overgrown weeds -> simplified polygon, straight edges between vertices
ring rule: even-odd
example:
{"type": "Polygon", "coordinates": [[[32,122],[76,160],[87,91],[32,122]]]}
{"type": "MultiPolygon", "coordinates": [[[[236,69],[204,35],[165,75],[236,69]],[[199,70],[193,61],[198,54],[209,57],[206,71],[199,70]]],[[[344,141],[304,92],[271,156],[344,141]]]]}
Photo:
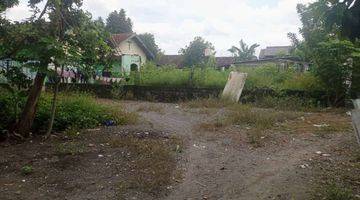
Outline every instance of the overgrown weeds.
{"type": "Polygon", "coordinates": [[[210,122],[200,124],[199,129],[206,131],[218,131],[223,128],[230,125],[239,127],[245,131],[247,135],[249,143],[257,147],[262,146],[262,142],[266,135],[274,129],[280,126],[284,123],[295,119],[300,115],[294,112],[276,111],[272,109],[264,109],[252,107],[251,105],[232,104],[227,107],[226,106],[227,112],[224,116],[219,117],[214,120],[210,122]]]}
{"type": "Polygon", "coordinates": [[[283,112],[271,110],[261,109],[252,107],[248,105],[235,105],[229,108],[230,112],[228,113],[227,120],[229,120],[231,124],[238,125],[245,125],[256,128],[261,130],[265,130],[273,128],[274,126],[278,126],[279,124],[289,120],[295,119],[298,115],[292,112],[283,112]]]}
{"type": "Polygon", "coordinates": [[[315,100],[307,99],[303,99],[295,96],[281,97],[266,96],[264,97],[256,100],[253,104],[258,107],[265,108],[270,108],[278,110],[293,111],[315,111],[316,109],[316,102],[315,100]]]}

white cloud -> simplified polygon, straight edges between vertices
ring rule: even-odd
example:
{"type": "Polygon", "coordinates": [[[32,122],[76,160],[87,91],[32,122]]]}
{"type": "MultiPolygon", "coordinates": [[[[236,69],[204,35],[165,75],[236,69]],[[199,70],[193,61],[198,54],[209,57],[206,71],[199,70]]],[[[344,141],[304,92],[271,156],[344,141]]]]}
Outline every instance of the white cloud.
{"type": "MultiPolygon", "coordinates": [[[[196,36],[201,36],[214,44],[218,55],[228,55],[227,49],[234,45],[238,45],[238,40],[243,39],[248,43],[257,43],[261,45],[261,48],[271,45],[286,45],[290,43],[287,37],[287,32],[297,32],[300,26],[300,22],[296,10],[296,4],[301,3],[307,3],[313,0],[270,0],[258,2],[254,2],[254,0],[225,0],[221,1],[215,0],[154,0],[150,1],[140,0],[84,0],[84,8],[92,13],[94,17],[102,16],[104,19],[112,11],[124,8],[132,19],[134,23],[134,30],[139,33],[144,32],[150,32],[154,34],[161,48],[169,54],[176,54],[178,50],[186,45],[196,36]]],[[[21,3],[19,6],[9,10],[7,15],[10,19],[19,20],[29,16],[26,7],[26,3],[21,3]]]]}

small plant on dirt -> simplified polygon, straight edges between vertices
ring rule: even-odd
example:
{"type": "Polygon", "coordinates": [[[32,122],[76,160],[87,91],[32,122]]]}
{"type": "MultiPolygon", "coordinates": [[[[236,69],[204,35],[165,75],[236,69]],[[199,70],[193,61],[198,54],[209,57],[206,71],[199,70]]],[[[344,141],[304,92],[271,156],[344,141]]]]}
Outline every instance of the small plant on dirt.
{"type": "Polygon", "coordinates": [[[263,140],[265,136],[265,131],[260,129],[254,129],[256,130],[249,131],[247,134],[249,141],[249,143],[255,147],[256,148],[264,146],[263,140]]]}
{"type": "Polygon", "coordinates": [[[64,132],[67,137],[72,138],[78,137],[80,134],[80,129],[76,127],[70,127],[66,129],[65,132],[64,132]]]}
{"type": "Polygon", "coordinates": [[[33,167],[30,165],[26,165],[22,167],[21,170],[21,174],[25,175],[29,175],[33,173],[33,167]]]}

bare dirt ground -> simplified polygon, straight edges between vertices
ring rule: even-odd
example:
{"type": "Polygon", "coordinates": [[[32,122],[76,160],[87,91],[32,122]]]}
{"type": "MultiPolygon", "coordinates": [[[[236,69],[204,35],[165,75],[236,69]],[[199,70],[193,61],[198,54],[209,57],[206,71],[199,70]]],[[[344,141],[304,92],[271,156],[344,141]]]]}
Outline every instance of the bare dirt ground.
{"type": "MultiPolygon", "coordinates": [[[[265,147],[255,148],[247,142],[246,135],[235,127],[222,130],[212,133],[204,133],[196,127],[200,124],[212,120],[217,116],[224,114],[224,110],[218,109],[205,111],[200,109],[188,109],[175,104],[156,104],[144,102],[124,102],[127,108],[134,111],[140,108],[142,116],[156,128],[165,130],[183,136],[186,140],[187,146],[184,166],[185,174],[183,182],[175,187],[165,199],[174,200],[186,199],[190,200],[201,199],[242,199],[246,200],[257,199],[309,199],[315,182],[311,162],[322,156],[317,154],[321,151],[327,157],[337,147],[345,142],[354,141],[355,137],[352,132],[330,134],[324,138],[314,134],[304,126],[294,133],[282,133],[268,138],[265,147]],[[148,112],[145,111],[148,106],[148,112]]],[[[344,121],[350,124],[350,118],[342,114],[329,113],[318,116],[325,123],[329,121],[344,121]]],[[[313,127],[313,123],[309,122],[308,126],[313,127]]],[[[357,145],[350,142],[355,149],[357,145]]],[[[289,126],[301,123],[294,122],[289,126]]]]}
{"type": "MultiPolygon", "coordinates": [[[[209,122],[225,114],[225,109],[190,109],[183,105],[128,101],[115,102],[108,100],[101,100],[102,103],[121,104],[129,111],[138,112],[141,117],[139,124],[132,127],[124,127],[102,128],[75,139],[60,136],[53,138],[51,142],[44,143],[39,139],[16,145],[0,145],[1,154],[0,159],[0,199],[142,199],[181,200],[233,200],[272,199],[287,200],[310,199],[314,188],[318,182],[317,175],[325,165],[334,168],[339,166],[333,163],[352,162],[352,157],[345,153],[356,147],[354,134],[350,131],[327,134],[316,134],[314,124],[342,121],[345,125],[350,123],[350,118],[343,113],[308,114],[286,124],[286,130],[261,139],[263,144],[260,148],[250,144],[244,127],[233,126],[222,128],[214,132],[202,130],[198,126],[205,122],[209,122]],[[20,169],[27,164],[34,167],[34,172],[25,176],[20,169]],[[125,139],[130,133],[141,141],[142,146],[129,144],[134,139],[125,139]],[[172,156],[166,152],[178,151],[178,138],[182,140],[181,155],[172,156]],[[130,155],[138,154],[137,160],[130,155]],[[155,176],[146,176],[151,173],[155,176]],[[160,161],[151,163],[152,160],[160,161]]],[[[355,188],[358,180],[354,179],[355,188]]],[[[360,166],[354,166],[358,170],[360,166]]]]}

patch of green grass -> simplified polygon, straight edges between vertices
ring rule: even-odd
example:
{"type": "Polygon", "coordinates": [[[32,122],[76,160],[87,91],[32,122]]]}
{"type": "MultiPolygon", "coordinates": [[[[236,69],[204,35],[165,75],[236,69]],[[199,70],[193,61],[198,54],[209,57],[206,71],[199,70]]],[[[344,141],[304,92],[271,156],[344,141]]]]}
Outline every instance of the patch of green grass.
{"type": "Polygon", "coordinates": [[[313,195],[313,200],[321,199],[324,200],[354,200],[353,194],[352,194],[351,190],[341,187],[335,184],[331,184],[331,185],[326,186],[318,191],[317,192],[317,193],[313,195]]]}

